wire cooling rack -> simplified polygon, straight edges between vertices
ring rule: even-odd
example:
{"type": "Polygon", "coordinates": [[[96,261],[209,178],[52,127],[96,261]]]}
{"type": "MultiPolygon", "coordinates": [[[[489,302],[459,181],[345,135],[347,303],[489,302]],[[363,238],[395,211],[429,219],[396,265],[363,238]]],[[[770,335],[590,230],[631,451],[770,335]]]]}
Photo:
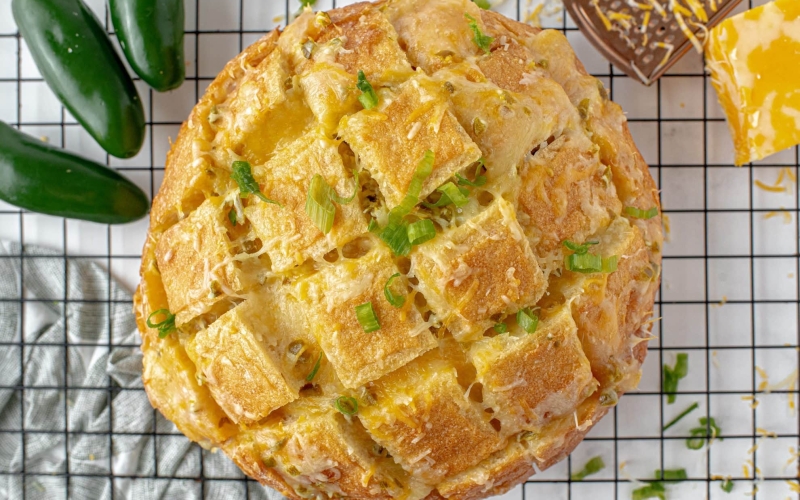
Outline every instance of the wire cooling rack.
{"type": "MultiPolygon", "coordinates": [[[[563,30],[588,70],[602,81],[626,111],[632,132],[662,191],[663,208],[671,230],[664,248],[663,281],[656,307],[654,333],[639,390],[626,396],[592,431],[571,457],[505,495],[503,499],[629,499],[639,480],[654,478],[654,470],[686,468],[689,479],[668,487],[668,499],[800,498],[794,491],[800,463],[794,451],[800,448],[799,419],[790,406],[797,395],[796,384],[766,393],[763,389],[796,372],[800,361],[798,322],[798,244],[797,147],[741,169],[733,166],[732,143],[699,54],[689,54],[651,88],[644,87],[613,68],[596,53],[555,2],[548,0],[540,14],[543,27],[563,30]],[[677,353],[688,353],[690,372],[681,382],[676,404],[668,405],[660,389],[663,363],[673,364],[677,353]],[[699,416],[714,416],[723,435],[701,451],[688,451],[685,440],[699,416]],[[600,454],[607,467],[582,482],[571,481],[569,475],[600,454]],[[661,427],[696,400],[701,408],[665,433],[661,427]],[[736,486],[730,494],[720,489],[720,477],[730,477],[736,486]],[[783,186],[779,192],[761,189],[757,184],[783,186]]],[[[166,153],[183,120],[225,62],[299,9],[299,0],[187,0],[186,35],[187,82],[170,94],[158,94],[136,81],[146,110],[148,134],[140,155],[124,162],[107,156],[60,105],[44,83],[14,25],[9,0],[0,0],[0,118],[23,131],[117,168],[152,195],[161,183],[166,153]]],[[[146,221],[117,228],[26,213],[0,202],[0,238],[52,248],[65,258],[94,260],[132,289],[137,284],[139,257],[147,227],[146,221]]],[[[242,482],[243,499],[259,488],[236,471],[224,473],[209,464],[220,459],[198,449],[197,469],[181,476],[189,489],[211,497],[215,480],[242,482]]],[[[524,20],[542,0],[506,0],[495,7],[507,16],[524,20]]],[[[0,433],[16,433],[23,442],[37,432],[73,434],[69,429],[26,429],[23,420],[21,428],[0,429],[0,433]]],[[[30,299],[20,295],[26,330],[36,322],[30,299]]],[[[69,490],[70,478],[82,475],[68,466],[62,477],[65,497],[79,498],[79,492],[69,490]]],[[[87,0],[90,5],[114,35],[103,0],[87,0]]],[[[37,471],[24,468],[19,472],[0,471],[0,475],[22,475],[27,483],[37,480],[37,471]]],[[[318,0],[318,10],[342,6],[352,1],[318,0]]],[[[28,345],[23,331],[19,341],[0,346],[22,352],[28,345]]],[[[125,437],[109,426],[108,447],[125,437]]],[[[99,477],[116,485],[122,479],[108,463],[112,473],[99,477]]],[[[745,0],[736,12],[764,3],[760,0],[745,0]]],[[[151,430],[163,438],[182,439],[179,433],[151,430]]],[[[40,387],[0,386],[22,394],[40,387]]],[[[107,386],[109,405],[113,405],[114,384],[110,377],[107,386]]],[[[90,390],[65,384],[58,392],[90,390]]],[[[124,488],[113,489],[115,498],[126,498],[124,488]]],[[[108,350],[118,345],[110,335],[108,350]]],[[[56,347],[75,348],[66,341],[56,347]]],[[[152,478],[175,479],[156,473],[152,478]]]]}

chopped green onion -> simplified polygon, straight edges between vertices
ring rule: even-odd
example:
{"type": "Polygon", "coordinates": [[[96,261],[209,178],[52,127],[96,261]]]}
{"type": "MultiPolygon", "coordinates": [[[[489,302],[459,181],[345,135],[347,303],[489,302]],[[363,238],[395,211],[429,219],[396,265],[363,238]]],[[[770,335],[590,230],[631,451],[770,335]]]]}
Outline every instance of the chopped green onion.
{"type": "Polygon", "coordinates": [[[475,135],[481,135],[486,131],[487,127],[487,123],[479,117],[476,116],[473,120],[472,124],[472,128],[475,135]]]}
{"type": "Polygon", "coordinates": [[[589,241],[582,244],[578,244],[568,240],[563,241],[563,245],[570,250],[579,255],[583,255],[588,253],[589,246],[598,245],[600,241],[589,241]]]}
{"type": "Polygon", "coordinates": [[[331,231],[334,221],[336,209],[330,197],[331,188],[320,174],[315,174],[312,178],[308,192],[305,208],[306,212],[317,227],[325,234],[331,231]]]}
{"type": "Polygon", "coordinates": [[[323,355],[323,353],[321,352],[314,366],[311,371],[306,377],[306,382],[310,382],[313,380],[317,373],[320,367],[321,360],[323,355]]]}
{"type": "Polygon", "coordinates": [[[358,74],[357,88],[363,93],[357,98],[363,107],[368,110],[374,108],[378,105],[378,97],[373,87],[367,80],[363,71],[359,69],[358,74]]]}
{"type": "Polygon", "coordinates": [[[365,333],[370,333],[380,329],[380,325],[377,317],[373,309],[371,301],[355,307],[356,316],[365,333]]]}
{"type": "Polygon", "coordinates": [[[467,204],[469,201],[466,195],[451,181],[436,189],[442,194],[440,198],[435,204],[426,204],[426,206],[433,207],[442,207],[451,204],[455,205],[457,207],[461,207],[467,204]]]}
{"type": "Polygon", "coordinates": [[[409,185],[407,193],[401,203],[390,211],[389,218],[390,222],[393,220],[400,220],[411,212],[419,202],[419,197],[421,193],[424,181],[432,172],[435,156],[434,152],[427,149],[416,169],[413,177],[409,185]]]}
{"type": "Polygon", "coordinates": [[[587,477],[600,471],[605,468],[604,462],[601,456],[596,456],[589,460],[581,471],[578,472],[571,475],[571,481],[581,481],[587,477]]]}
{"type": "Polygon", "coordinates": [[[730,480],[732,479],[725,479],[725,481],[720,484],[722,490],[728,493],[732,492],[732,491],[734,487],[734,483],[730,480]]]}
{"type": "Polygon", "coordinates": [[[241,195],[245,197],[250,194],[254,194],[264,202],[271,203],[283,207],[283,205],[276,201],[269,199],[261,192],[258,184],[252,176],[251,165],[245,161],[233,161],[232,168],[231,178],[238,184],[241,195]]]}
{"type": "Polygon", "coordinates": [[[667,430],[676,424],[687,415],[699,407],[698,403],[694,401],[694,403],[663,427],[663,431],[667,430]]]}
{"type": "Polygon", "coordinates": [[[316,1],[317,0],[300,0],[301,7],[309,7],[315,5],[316,1]]]}
{"type": "Polygon", "coordinates": [[[487,0],[473,0],[474,3],[479,7],[483,9],[487,10],[491,9],[491,3],[487,0]]]}
{"type": "Polygon", "coordinates": [[[505,333],[508,331],[508,327],[506,323],[498,323],[493,326],[493,329],[498,333],[503,334],[501,333],[505,333]]]}
{"type": "Polygon", "coordinates": [[[711,437],[714,439],[719,439],[721,442],[723,439],[721,436],[722,432],[720,427],[718,427],[713,417],[705,418],[707,417],[701,417],[699,420],[700,424],[704,426],[708,425],[711,430],[711,437]]]}
{"type": "Polygon", "coordinates": [[[389,212],[388,225],[377,234],[392,250],[395,255],[407,255],[411,249],[411,244],[407,230],[408,224],[404,219],[418,204],[424,180],[431,174],[435,158],[433,151],[427,150],[415,171],[406,195],[401,203],[389,212]]]}
{"type": "Polygon", "coordinates": [[[707,430],[702,428],[695,428],[690,431],[692,437],[686,439],[686,444],[687,448],[691,450],[699,450],[703,447],[705,440],[707,436],[707,430]]]}
{"type": "Polygon", "coordinates": [[[626,206],[624,209],[624,213],[634,218],[643,219],[645,220],[650,219],[658,215],[658,208],[654,207],[647,210],[638,209],[638,208],[630,206],[626,206]]]}
{"type": "Polygon", "coordinates": [[[465,13],[465,17],[468,21],[469,26],[472,31],[474,35],[473,40],[476,45],[487,54],[490,52],[490,48],[492,41],[493,43],[494,38],[483,34],[480,29],[475,18],[469,14],[465,13]]]}
{"type": "Polygon", "coordinates": [[[658,482],[653,482],[648,485],[641,488],[637,489],[632,492],[632,500],[642,500],[656,498],[662,500],[666,500],[665,489],[662,483],[658,482]]]}
{"type": "Polygon", "coordinates": [[[487,180],[486,176],[480,174],[481,169],[484,167],[485,161],[482,156],[477,163],[475,174],[475,181],[470,181],[463,176],[457,173],[455,175],[458,181],[458,185],[463,186],[480,187],[486,184],[487,180]]]}
{"type": "Polygon", "coordinates": [[[685,378],[688,373],[688,355],[685,353],[678,353],[675,366],[671,369],[666,363],[663,367],[663,374],[662,389],[663,393],[667,395],[667,400],[668,404],[674,403],[676,399],[676,394],[678,386],[679,380],[685,378]]]}
{"type": "Polygon", "coordinates": [[[303,56],[307,59],[311,59],[314,50],[316,46],[316,44],[313,40],[309,39],[302,44],[301,49],[303,56]]]}
{"type": "Polygon", "coordinates": [[[618,258],[616,255],[612,255],[612,256],[602,259],[602,263],[601,267],[603,273],[611,273],[616,271],[618,266],[618,258]]]}
{"type": "Polygon", "coordinates": [[[670,481],[685,481],[688,477],[685,469],[664,469],[662,474],[661,470],[655,470],[655,476],[657,480],[670,481]]]}
{"type": "Polygon", "coordinates": [[[608,389],[602,393],[599,399],[600,406],[609,407],[614,406],[618,403],[619,397],[617,393],[614,389],[608,389]]]}
{"type": "Polygon", "coordinates": [[[412,246],[408,238],[408,230],[407,232],[408,222],[401,220],[399,221],[392,221],[378,234],[379,238],[387,244],[395,255],[400,256],[408,255],[412,246]]]}
{"type": "Polygon", "coordinates": [[[532,312],[529,308],[525,308],[518,310],[516,318],[518,323],[520,327],[528,333],[534,333],[538,326],[539,319],[537,315],[532,312]]]}
{"type": "Polygon", "coordinates": [[[147,318],[146,323],[149,328],[156,329],[159,331],[159,338],[164,338],[173,332],[177,330],[175,323],[175,315],[171,314],[168,309],[161,309],[151,313],[147,318]],[[164,315],[165,319],[158,323],[153,323],[152,318],[158,315],[164,315]]]}
{"type": "Polygon", "coordinates": [[[399,273],[394,273],[387,281],[384,287],[384,294],[388,302],[393,306],[397,308],[401,307],[405,304],[406,298],[405,296],[400,294],[396,295],[391,291],[391,284],[393,280],[402,275],[399,273]]]}
{"type": "Polygon", "coordinates": [[[228,214],[228,218],[233,226],[235,227],[237,224],[237,216],[236,209],[232,207],[228,214]]]}
{"type": "Polygon", "coordinates": [[[713,417],[700,417],[699,422],[702,427],[693,428],[690,432],[692,437],[688,438],[686,442],[687,448],[694,450],[698,450],[702,448],[705,440],[708,439],[709,441],[715,439],[723,440],[721,436],[722,432],[720,428],[717,425],[713,417]]]}
{"type": "Polygon", "coordinates": [[[354,181],[355,185],[353,194],[348,197],[343,197],[339,196],[333,188],[330,188],[329,193],[331,200],[341,205],[346,205],[352,202],[355,198],[358,193],[359,187],[359,173],[358,169],[353,171],[354,177],[354,181]]]}
{"type": "Polygon", "coordinates": [[[335,408],[340,412],[345,415],[351,416],[356,414],[358,410],[358,402],[355,398],[344,396],[339,396],[335,401],[335,408]]]}
{"type": "Polygon", "coordinates": [[[409,225],[407,230],[409,243],[413,246],[419,245],[434,238],[436,235],[436,230],[432,221],[428,219],[422,219],[409,225]]]}
{"type": "Polygon", "coordinates": [[[570,271],[582,273],[597,273],[603,271],[603,260],[600,255],[590,254],[581,254],[575,253],[567,256],[565,262],[566,269],[570,271]]]}
{"type": "Polygon", "coordinates": [[[306,212],[318,228],[326,235],[331,230],[335,216],[336,209],[333,202],[343,205],[350,203],[357,195],[359,187],[358,179],[359,175],[358,171],[354,171],[355,183],[355,188],[353,194],[346,198],[338,195],[335,191],[320,174],[315,174],[312,178],[307,196],[306,205],[306,212]]]}
{"type": "Polygon", "coordinates": [[[371,233],[375,233],[380,230],[380,227],[376,219],[372,218],[369,223],[368,226],[368,231],[371,233]]]}

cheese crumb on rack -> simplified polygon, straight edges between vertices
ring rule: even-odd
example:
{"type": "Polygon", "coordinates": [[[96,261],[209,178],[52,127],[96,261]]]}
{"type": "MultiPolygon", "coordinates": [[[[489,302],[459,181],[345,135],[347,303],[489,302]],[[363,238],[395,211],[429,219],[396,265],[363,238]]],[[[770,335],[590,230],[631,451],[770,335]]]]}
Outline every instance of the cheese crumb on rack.
{"type": "Polygon", "coordinates": [[[711,30],[706,54],[712,81],[727,117],[736,152],[735,163],[739,165],[762,159],[781,150],[800,144],[800,94],[797,90],[797,83],[800,79],[800,3],[795,0],[778,0],[730,18],[711,30]]]}

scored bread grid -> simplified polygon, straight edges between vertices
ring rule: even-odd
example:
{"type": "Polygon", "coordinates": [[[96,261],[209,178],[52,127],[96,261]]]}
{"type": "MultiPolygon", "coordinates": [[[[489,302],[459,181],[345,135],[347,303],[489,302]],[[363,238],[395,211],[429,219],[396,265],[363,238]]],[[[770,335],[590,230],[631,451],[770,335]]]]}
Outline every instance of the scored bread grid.
{"type": "MultiPolygon", "coordinates": [[[[411,452],[398,448],[403,440],[392,439],[392,433],[381,427],[381,419],[370,418],[371,408],[368,403],[361,416],[346,421],[330,405],[331,398],[339,394],[350,394],[367,403],[375,398],[362,383],[375,378],[354,378],[348,391],[340,382],[329,359],[324,362],[313,387],[303,386],[301,373],[290,374],[291,369],[277,361],[274,349],[258,347],[252,349],[259,357],[259,362],[290,380],[277,408],[264,407],[255,414],[247,415],[248,409],[237,408],[238,402],[226,403],[224,412],[203,390],[210,377],[226,376],[211,369],[196,368],[210,360],[201,359],[205,350],[214,349],[215,345],[195,347],[210,330],[217,328],[223,315],[227,318],[255,299],[251,298],[235,309],[251,290],[275,279],[297,283],[308,283],[309,279],[350,262],[360,262],[383,244],[366,233],[365,225],[337,244],[317,250],[280,274],[275,272],[267,240],[249,238],[242,234],[245,223],[208,236],[236,241],[247,254],[258,258],[240,261],[240,266],[252,266],[248,269],[238,268],[227,258],[238,259],[239,255],[225,255],[214,267],[225,271],[224,279],[208,279],[208,271],[204,269],[201,289],[208,292],[207,297],[198,297],[204,304],[200,313],[179,314],[180,338],[157,339],[140,323],[148,312],[167,305],[164,282],[169,281],[168,286],[176,286],[172,279],[160,277],[170,275],[169,265],[157,265],[156,260],[168,264],[176,255],[181,244],[180,236],[171,244],[169,232],[179,224],[197,217],[212,203],[226,207],[216,211],[218,224],[227,225],[224,217],[229,206],[237,213],[246,211],[248,222],[254,209],[268,214],[277,208],[252,201],[239,207],[227,197],[213,196],[234,191],[237,187],[228,180],[230,159],[251,159],[256,175],[261,165],[272,160],[258,161],[279,142],[273,137],[262,138],[257,141],[247,140],[258,127],[251,120],[268,120],[273,128],[290,133],[297,122],[304,124],[314,117],[323,129],[358,111],[359,106],[347,108],[353,96],[343,96],[343,109],[330,110],[312,103],[314,95],[325,101],[324,94],[311,94],[310,90],[319,87],[310,74],[297,75],[309,61],[298,53],[300,44],[290,36],[299,32],[289,27],[279,39],[276,32],[268,35],[229,64],[193,112],[171,152],[163,188],[154,202],[151,235],[146,245],[142,268],[143,281],[136,298],[137,314],[143,334],[143,349],[145,353],[145,381],[152,403],[174,421],[187,436],[209,446],[221,446],[250,475],[294,498],[314,489],[300,481],[293,472],[300,472],[294,465],[277,463],[271,454],[281,453],[280,446],[298,446],[295,438],[290,439],[270,429],[270,422],[281,422],[283,417],[291,428],[308,429],[292,416],[302,410],[310,413],[309,419],[322,425],[329,425],[340,434],[325,443],[329,456],[339,456],[336,447],[370,449],[375,446],[394,450],[394,459],[400,462],[402,469],[382,454],[351,458],[350,468],[345,464],[340,467],[343,476],[335,480],[331,476],[319,481],[317,487],[330,483],[348,494],[380,497],[379,492],[389,497],[404,491],[413,497],[424,497],[433,486],[437,488],[431,495],[462,498],[478,498],[503,491],[529,475],[532,460],[541,468],[547,467],[568,453],[607,409],[599,404],[601,395],[596,393],[580,402],[573,418],[556,418],[558,411],[538,416],[560,441],[550,443],[544,436],[533,439],[508,439],[507,435],[521,424],[510,416],[492,420],[489,426],[483,417],[473,421],[475,435],[486,435],[481,453],[444,448],[437,451],[445,454],[438,462],[419,469],[426,461],[424,456],[412,463],[411,452]],[[215,134],[239,134],[239,143],[254,146],[232,152],[212,150],[215,134]],[[241,108],[233,124],[217,108],[229,100],[241,108]],[[483,469],[500,478],[493,487],[485,488],[476,478],[483,469]],[[352,470],[370,471],[380,480],[368,477],[365,484],[360,485],[352,470]],[[298,109],[305,109],[308,104],[308,113],[292,124],[281,118],[281,109],[288,116],[296,117],[298,109]],[[164,394],[170,390],[186,393],[196,408],[182,408],[181,394],[164,394]],[[294,42],[294,59],[283,61],[281,45],[291,47],[294,42]],[[170,389],[163,382],[165,377],[183,381],[183,386],[170,389]],[[258,84],[263,74],[267,80],[261,95],[258,84]],[[468,463],[458,463],[449,468],[448,460],[463,461],[468,454],[468,463]],[[263,110],[263,96],[270,96],[269,107],[263,110]],[[364,250],[348,242],[367,242],[364,250]],[[204,401],[195,401],[193,394],[207,395],[204,401]],[[262,111],[261,117],[247,115],[254,109],[262,111]],[[249,427],[236,428],[235,421],[249,423],[249,427]],[[305,95],[290,92],[296,85],[305,95]],[[250,82],[256,87],[252,91],[245,92],[250,82]],[[187,164],[180,161],[187,156],[193,160],[187,164]],[[407,470],[415,471],[417,476],[408,476],[407,470]],[[197,409],[210,415],[197,416],[197,409]],[[261,463],[252,460],[254,455],[260,457],[261,463]],[[253,101],[245,106],[244,97],[253,101]],[[299,102],[310,95],[312,100],[299,102]],[[520,454],[528,458],[519,461],[520,454]],[[196,376],[185,376],[196,371],[196,376]]],[[[481,21],[483,32],[496,36],[492,58],[478,59],[477,69],[466,66],[457,45],[442,50],[449,51],[447,64],[419,52],[426,46],[404,31],[398,38],[407,55],[418,54],[414,61],[430,74],[416,77],[422,88],[434,81],[459,88],[459,93],[447,97],[447,113],[453,113],[465,130],[470,144],[483,140],[485,145],[481,150],[485,157],[490,184],[476,191],[462,214],[439,212],[430,214],[443,227],[465,228],[465,219],[471,220],[504,202],[516,206],[519,198],[521,203],[518,215],[525,238],[523,246],[528,249],[529,241],[534,250],[536,272],[549,280],[550,293],[541,301],[543,321],[568,314],[563,306],[576,288],[607,287],[606,283],[596,283],[596,278],[579,277],[570,281],[558,276],[559,241],[545,241],[535,229],[543,220],[534,203],[526,205],[515,179],[521,178],[513,168],[509,171],[507,158],[525,156],[523,172],[530,175],[538,159],[559,157],[562,143],[576,144],[574,155],[567,152],[564,170],[582,160],[587,171],[599,166],[596,156],[610,172],[599,180],[587,174],[590,180],[565,177],[561,183],[594,194],[611,192],[610,203],[601,203],[600,218],[584,215],[585,207],[573,208],[573,212],[581,211],[585,219],[571,223],[587,231],[582,236],[606,235],[612,223],[609,211],[616,217],[618,232],[611,235],[639,235],[622,250],[632,250],[631,256],[644,256],[644,264],[653,266],[652,275],[643,290],[623,290],[633,301],[643,295],[645,299],[657,281],[660,244],[660,220],[633,221],[633,227],[619,217],[622,204],[647,209],[658,205],[654,187],[641,157],[632,144],[621,114],[604,96],[602,88],[583,72],[579,62],[569,60],[572,53],[566,41],[554,35],[509,21],[494,13],[478,11],[470,1],[456,9],[459,23],[452,29],[463,31],[466,26],[462,16],[465,10],[481,21]],[[495,116],[485,131],[475,127],[475,100],[458,103],[458,97],[469,92],[491,94],[498,104],[513,112],[495,116]],[[573,159],[588,151],[580,143],[588,141],[583,133],[561,133],[577,125],[579,130],[589,126],[595,133],[588,158],[573,159]],[[521,94],[525,85],[533,85],[553,89],[553,101],[521,94]],[[528,50],[536,53],[532,67],[514,63],[531,57],[528,50]],[[543,44],[529,43],[524,48],[520,40],[535,36],[543,44]],[[521,145],[534,143],[536,155],[526,156],[528,148],[521,145]],[[504,140],[502,133],[523,134],[504,140]]],[[[475,363],[467,359],[463,350],[448,339],[444,328],[434,328],[441,347],[414,361],[406,360],[391,378],[401,371],[441,362],[454,371],[441,382],[451,388],[447,394],[455,394],[457,388],[467,389],[466,401],[454,415],[483,407],[479,378],[490,376],[486,370],[476,374],[475,363]],[[448,354],[435,354],[445,349],[448,354]]],[[[385,17],[408,15],[408,6],[419,6],[419,2],[389,2],[386,11],[361,4],[331,11],[331,24],[325,24],[328,34],[321,33],[316,41],[332,40],[329,28],[340,23],[357,27],[363,18],[392,27],[385,17]]],[[[595,375],[601,377],[605,391],[613,387],[620,393],[635,387],[638,369],[644,355],[645,342],[636,342],[631,348],[630,359],[615,361],[608,373],[595,375]]],[[[411,278],[412,298],[407,305],[421,314],[424,321],[428,321],[432,312],[431,296],[423,294],[424,284],[418,278],[411,278]]],[[[584,354],[587,339],[581,338],[585,346],[577,345],[576,366],[588,366],[587,355],[592,359],[613,359],[626,346],[614,346],[611,353],[603,352],[602,344],[584,354]]],[[[644,334],[640,328],[652,306],[652,292],[649,305],[637,305],[635,318],[620,318],[626,337],[644,334]]],[[[280,306],[290,310],[273,312],[275,316],[304,318],[309,311],[297,305],[285,305],[285,296],[263,307],[261,314],[273,315],[270,308],[280,306]]],[[[392,86],[414,75],[400,62],[383,82],[376,72],[370,77],[377,90],[383,85],[392,86]]],[[[362,176],[359,203],[370,192],[382,202],[385,193],[380,191],[381,181],[369,174],[362,176]]],[[[348,176],[333,176],[329,183],[342,195],[351,191],[348,176]]],[[[320,351],[318,339],[304,336],[303,342],[314,355],[305,356],[309,368],[320,351]]],[[[357,161],[351,150],[338,148],[344,167],[352,167],[357,161]]],[[[407,273],[412,263],[388,255],[392,268],[407,273]]],[[[593,378],[586,379],[586,371],[576,370],[583,375],[572,382],[583,391],[592,386],[593,378]]],[[[352,74],[329,68],[330,78],[354,79],[352,74]]],[[[306,14],[294,26],[311,25],[320,17],[306,14]]],[[[322,136],[308,144],[308,149],[313,149],[313,143],[333,143],[329,137],[322,136]]],[[[176,281],[188,271],[181,263],[174,271],[176,281]]],[[[198,231],[207,230],[210,218],[200,218],[198,231]]],[[[632,273],[631,266],[623,261],[619,274],[632,273]]],[[[612,321],[607,312],[595,311],[608,325],[612,321]]],[[[241,340],[254,345],[264,341],[251,334],[253,338],[241,340]]],[[[211,360],[213,366],[224,366],[225,361],[218,357],[211,360]]],[[[615,241],[603,241],[602,248],[615,248],[615,241]]],[[[423,435],[414,435],[411,439],[424,444],[423,435]]],[[[397,428],[398,436],[404,436],[410,431],[397,428]]],[[[474,52],[470,37],[464,47],[474,52]]],[[[422,353],[434,345],[424,341],[422,353]]],[[[402,193],[404,189],[402,180],[395,182],[402,193]]],[[[188,251],[195,251],[195,242],[189,242],[188,251]]],[[[281,333],[292,327],[284,321],[281,333]]],[[[357,34],[355,38],[369,35],[368,30],[357,34]]],[[[581,305],[591,312],[593,305],[585,303],[581,305]]],[[[269,181],[261,183],[263,189],[269,190],[269,181]]],[[[197,284],[196,273],[188,279],[197,284]]],[[[348,208],[338,207],[338,216],[348,208]]],[[[554,169],[553,175],[558,179],[561,174],[554,169]]],[[[546,188],[558,192],[552,183],[546,188]]],[[[491,318],[498,321],[504,319],[501,315],[491,318]]],[[[381,378],[375,384],[390,382],[381,378]]],[[[265,379],[275,376],[264,372],[265,379]]],[[[287,349],[285,342],[277,350],[287,349]]],[[[447,409],[440,409],[442,415],[447,415],[447,409]]],[[[393,51],[383,51],[382,58],[393,51]]],[[[419,378],[421,384],[431,379],[419,378]]],[[[567,194],[568,202],[576,197],[567,194]]],[[[298,359],[308,353],[297,353],[298,359]]],[[[421,16],[425,8],[416,10],[421,16]]],[[[474,348],[471,356],[479,356],[474,348]]],[[[340,39],[341,44],[353,42],[340,39]]],[[[620,326],[618,317],[613,324],[620,326]]],[[[449,178],[452,172],[441,177],[449,178]]],[[[533,305],[535,301],[521,305],[533,305]]]]}

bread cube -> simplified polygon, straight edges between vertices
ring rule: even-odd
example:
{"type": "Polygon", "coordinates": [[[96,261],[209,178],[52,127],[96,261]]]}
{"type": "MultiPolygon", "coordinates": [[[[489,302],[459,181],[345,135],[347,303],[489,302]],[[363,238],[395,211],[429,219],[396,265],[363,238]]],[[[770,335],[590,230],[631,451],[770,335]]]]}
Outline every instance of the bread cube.
{"type": "Polygon", "coordinates": [[[419,246],[412,256],[412,271],[419,280],[419,288],[433,311],[459,342],[474,339],[494,324],[491,316],[502,313],[515,313],[518,309],[535,304],[543,294],[547,286],[542,273],[518,222],[512,205],[499,197],[482,212],[461,226],[444,232],[428,243],[419,246]]]}
{"type": "Polygon", "coordinates": [[[472,467],[501,447],[502,443],[498,433],[489,422],[490,417],[481,406],[465,397],[463,388],[458,383],[456,369],[435,350],[394,372],[391,376],[373,383],[369,388],[376,401],[375,405],[366,405],[359,410],[359,418],[372,437],[387,450],[402,467],[430,482],[436,482],[472,467]]]}
{"type": "Polygon", "coordinates": [[[406,300],[402,308],[395,308],[384,297],[384,286],[388,279],[398,271],[387,248],[376,240],[371,240],[372,249],[364,256],[354,259],[340,259],[332,265],[307,278],[299,281],[295,286],[295,295],[306,304],[306,312],[312,331],[345,387],[355,388],[380,377],[402,366],[437,345],[430,331],[430,325],[424,321],[415,307],[412,299],[406,300]],[[357,319],[355,307],[371,301],[371,305],[380,323],[380,329],[367,334],[357,319]]]}
{"type": "Polygon", "coordinates": [[[325,137],[320,131],[312,131],[279,151],[267,164],[253,168],[253,176],[261,187],[261,191],[267,198],[280,202],[283,206],[267,203],[251,195],[244,213],[266,248],[274,271],[286,271],[310,259],[319,259],[332,249],[342,245],[366,231],[366,223],[360,209],[358,198],[348,204],[336,204],[336,213],[332,229],[327,235],[323,234],[306,212],[305,207],[309,186],[314,175],[319,174],[343,197],[349,196],[356,188],[354,181],[346,172],[338,150],[339,142],[325,137]]]}
{"type": "Polygon", "coordinates": [[[442,83],[420,75],[399,85],[396,93],[386,92],[381,93],[380,106],[372,110],[363,110],[345,119],[341,125],[341,135],[359,157],[362,164],[377,182],[389,208],[398,205],[406,194],[417,167],[427,149],[436,153],[432,174],[424,181],[421,195],[422,199],[455,174],[481,158],[481,152],[452,114],[448,100],[449,94],[442,83]]]}
{"type": "Polygon", "coordinates": [[[542,318],[537,330],[530,334],[514,324],[509,333],[483,339],[473,344],[469,352],[469,359],[477,369],[477,380],[483,385],[483,399],[485,404],[493,408],[504,429],[513,432],[536,428],[551,419],[574,412],[579,403],[595,390],[597,385],[593,378],[589,362],[584,354],[569,307],[562,307],[547,318],[542,318]]]}

